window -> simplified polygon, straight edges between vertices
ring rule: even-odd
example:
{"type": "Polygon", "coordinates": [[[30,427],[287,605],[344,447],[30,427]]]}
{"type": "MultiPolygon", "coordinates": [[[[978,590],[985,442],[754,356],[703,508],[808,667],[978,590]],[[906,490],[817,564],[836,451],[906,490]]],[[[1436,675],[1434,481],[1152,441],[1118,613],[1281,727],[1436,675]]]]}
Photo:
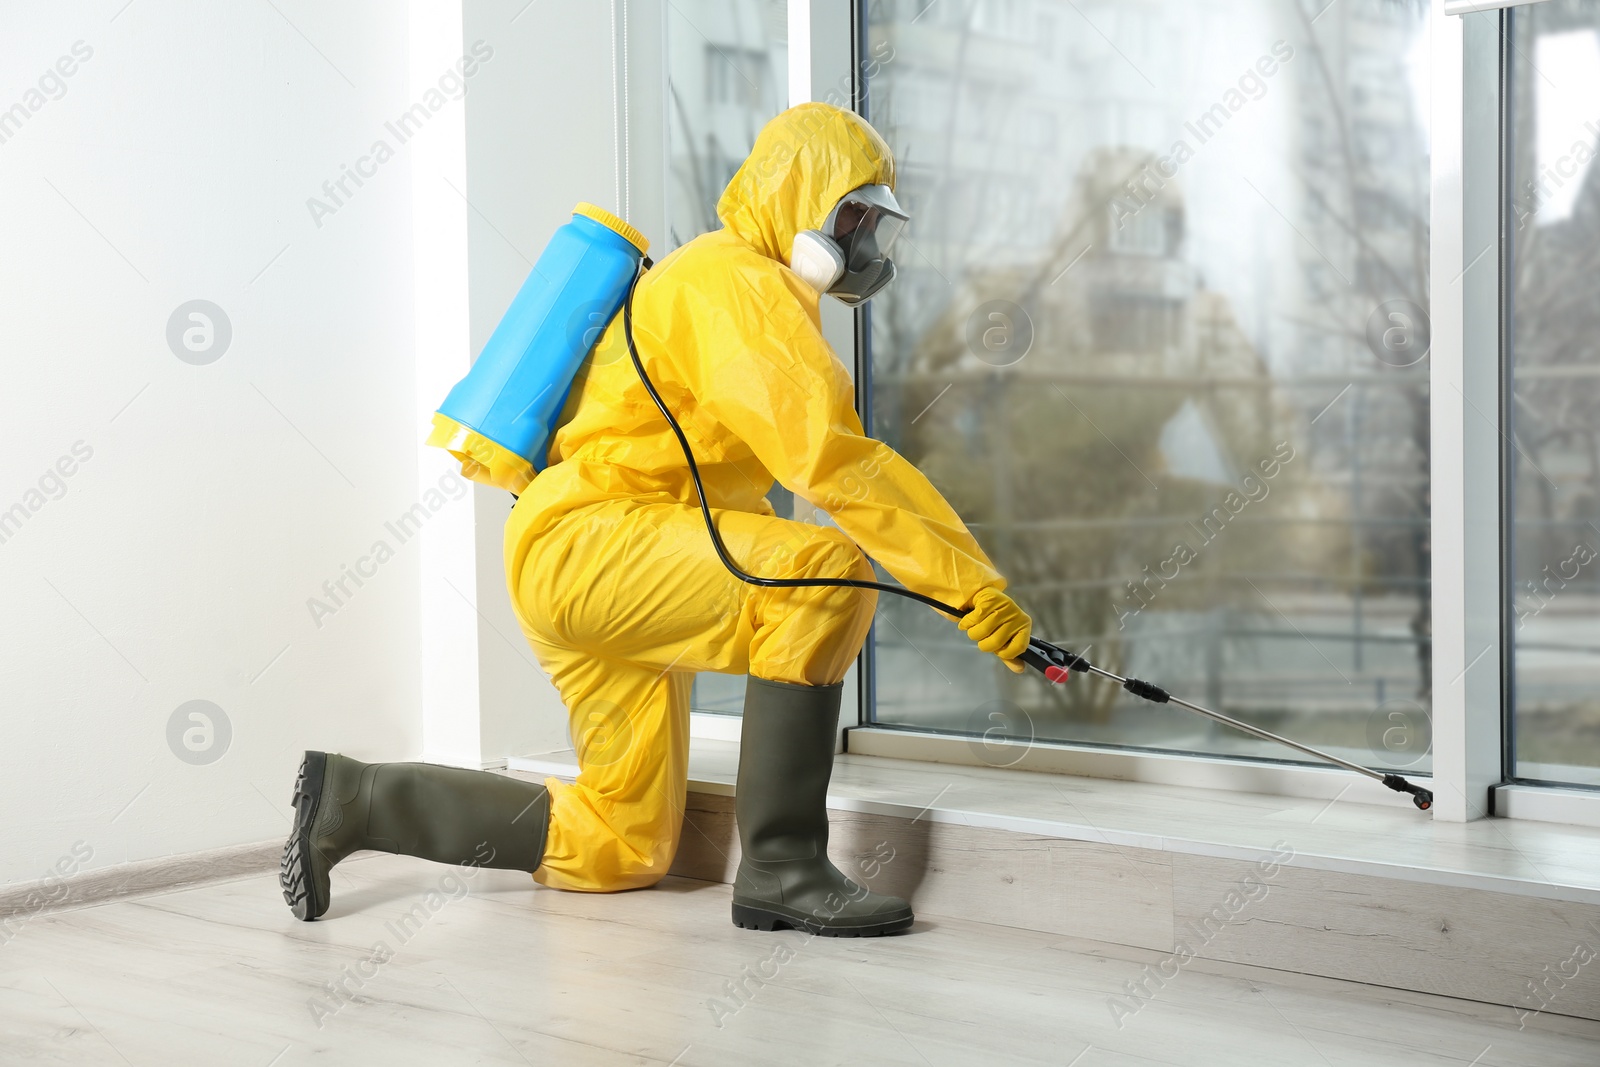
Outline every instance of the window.
{"type": "Polygon", "coordinates": [[[787,5],[781,0],[676,0],[667,6],[669,158],[668,242],[658,257],[701,233],[719,228],[715,210],[722,191],[750,149],[760,128],[787,104],[787,5]]]}
{"type": "Polygon", "coordinates": [[[764,97],[763,89],[770,84],[767,51],[733,46],[721,47],[707,42],[704,54],[708,103],[737,108],[745,112],[759,112],[762,108],[764,97]]]}
{"type": "MultiPolygon", "coordinates": [[[[900,157],[900,197],[913,211],[895,284],[874,302],[869,323],[873,430],[923,469],[964,515],[1046,637],[1222,711],[1375,767],[1427,771],[1431,686],[1429,517],[1427,4],[1408,0],[1343,0],[1316,15],[1290,0],[1135,5],[1122,0],[974,1],[967,17],[918,18],[915,5],[865,5],[869,48],[887,56],[870,82],[871,118],[900,157]],[[1066,50],[994,46],[986,35],[1042,24],[1057,26],[1066,50]],[[1041,156],[1038,115],[1055,117],[1054,151],[1041,156]]],[[[1094,680],[1047,688],[1036,676],[1012,676],[925,608],[886,596],[874,632],[877,725],[1282,760],[1289,753],[1180,711],[1152,707],[1094,680]]]]}
{"type": "Polygon", "coordinates": [[[1161,209],[1141,210],[1143,204],[1131,207],[1119,200],[1114,200],[1109,207],[1112,217],[1108,235],[1108,249],[1113,252],[1161,257],[1167,255],[1167,212],[1161,209]]]}
{"type": "Polygon", "coordinates": [[[1502,460],[1511,472],[1506,633],[1512,648],[1512,708],[1509,769],[1514,778],[1600,787],[1600,306],[1595,299],[1595,279],[1600,276],[1600,169],[1593,164],[1600,147],[1600,10],[1593,4],[1553,0],[1513,12],[1508,143],[1515,172],[1505,208],[1513,237],[1508,421],[1512,445],[1502,460]]]}

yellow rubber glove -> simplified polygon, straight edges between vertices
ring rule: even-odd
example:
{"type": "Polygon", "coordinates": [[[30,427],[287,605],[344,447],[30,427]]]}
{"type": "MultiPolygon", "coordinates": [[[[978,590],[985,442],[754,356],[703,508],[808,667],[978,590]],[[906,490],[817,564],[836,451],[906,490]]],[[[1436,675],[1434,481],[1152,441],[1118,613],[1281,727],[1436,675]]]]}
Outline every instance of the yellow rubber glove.
{"type": "Polygon", "coordinates": [[[1031,634],[1031,619],[1010,597],[996,589],[984,588],[974,598],[972,609],[960,619],[959,626],[982,650],[999,656],[1004,664],[1015,673],[1022,673],[1027,667],[1017,658],[1027,649],[1031,634]]]}

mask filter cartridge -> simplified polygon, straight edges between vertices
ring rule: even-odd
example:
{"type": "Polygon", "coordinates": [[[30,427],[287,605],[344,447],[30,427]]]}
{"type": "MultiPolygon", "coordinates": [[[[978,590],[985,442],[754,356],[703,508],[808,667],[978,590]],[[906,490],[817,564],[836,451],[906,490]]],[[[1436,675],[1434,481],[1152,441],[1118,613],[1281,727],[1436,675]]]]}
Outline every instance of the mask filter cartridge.
{"type": "Polygon", "coordinates": [[[819,293],[827,293],[844,274],[846,263],[842,252],[836,242],[817,230],[806,230],[795,236],[791,253],[790,266],[804,281],[819,293]]]}

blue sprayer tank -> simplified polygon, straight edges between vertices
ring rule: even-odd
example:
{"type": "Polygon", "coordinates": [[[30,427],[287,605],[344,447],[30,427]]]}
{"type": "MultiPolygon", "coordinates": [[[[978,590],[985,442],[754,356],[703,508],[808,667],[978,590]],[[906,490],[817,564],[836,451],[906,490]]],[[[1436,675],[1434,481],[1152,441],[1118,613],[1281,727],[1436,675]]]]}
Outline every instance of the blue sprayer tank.
{"type": "Polygon", "coordinates": [[[437,411],[427,443],[448,449],[461,463],[463,476],[519,494],[544,467],[551,436],[581,364],[621,307],[649,242],[621,218],[590,204],[579,203],[571,220],[555,232],[467,375],[451,391],[437,411]]]}

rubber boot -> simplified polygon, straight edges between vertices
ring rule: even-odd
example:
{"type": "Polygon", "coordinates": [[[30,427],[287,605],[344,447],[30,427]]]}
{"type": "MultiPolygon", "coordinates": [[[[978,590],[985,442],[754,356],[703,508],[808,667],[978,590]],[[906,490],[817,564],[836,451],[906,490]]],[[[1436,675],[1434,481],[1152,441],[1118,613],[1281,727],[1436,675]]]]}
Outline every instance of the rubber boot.
{"type": "Polygon", "coordinates": [[[487,772],[422,763],[367,764],[336,754],[308,750],[300,768],[292,800],[297,813],[280,863],[280,886],[295,917],[309,922],[325,913],[330,903],[330,870],[354,851],[366,849],[454,864],[534,872],[542,860],[548,827],[549,797],[545,786],[487,772]]]}
{"type": "Polygon", "coordinates": [[[768,681],[751,676],[744,706],[735,810],[743,856],[734,883],[732,914],[736,926],[761,930],[800,929],[825,936],[874,936],[910,928],[914,913],[906,900],[870,891],[844,876],[826,857],[829,828],[825,800],[832,769],[842,685],[808,686],[768,681]]]}

